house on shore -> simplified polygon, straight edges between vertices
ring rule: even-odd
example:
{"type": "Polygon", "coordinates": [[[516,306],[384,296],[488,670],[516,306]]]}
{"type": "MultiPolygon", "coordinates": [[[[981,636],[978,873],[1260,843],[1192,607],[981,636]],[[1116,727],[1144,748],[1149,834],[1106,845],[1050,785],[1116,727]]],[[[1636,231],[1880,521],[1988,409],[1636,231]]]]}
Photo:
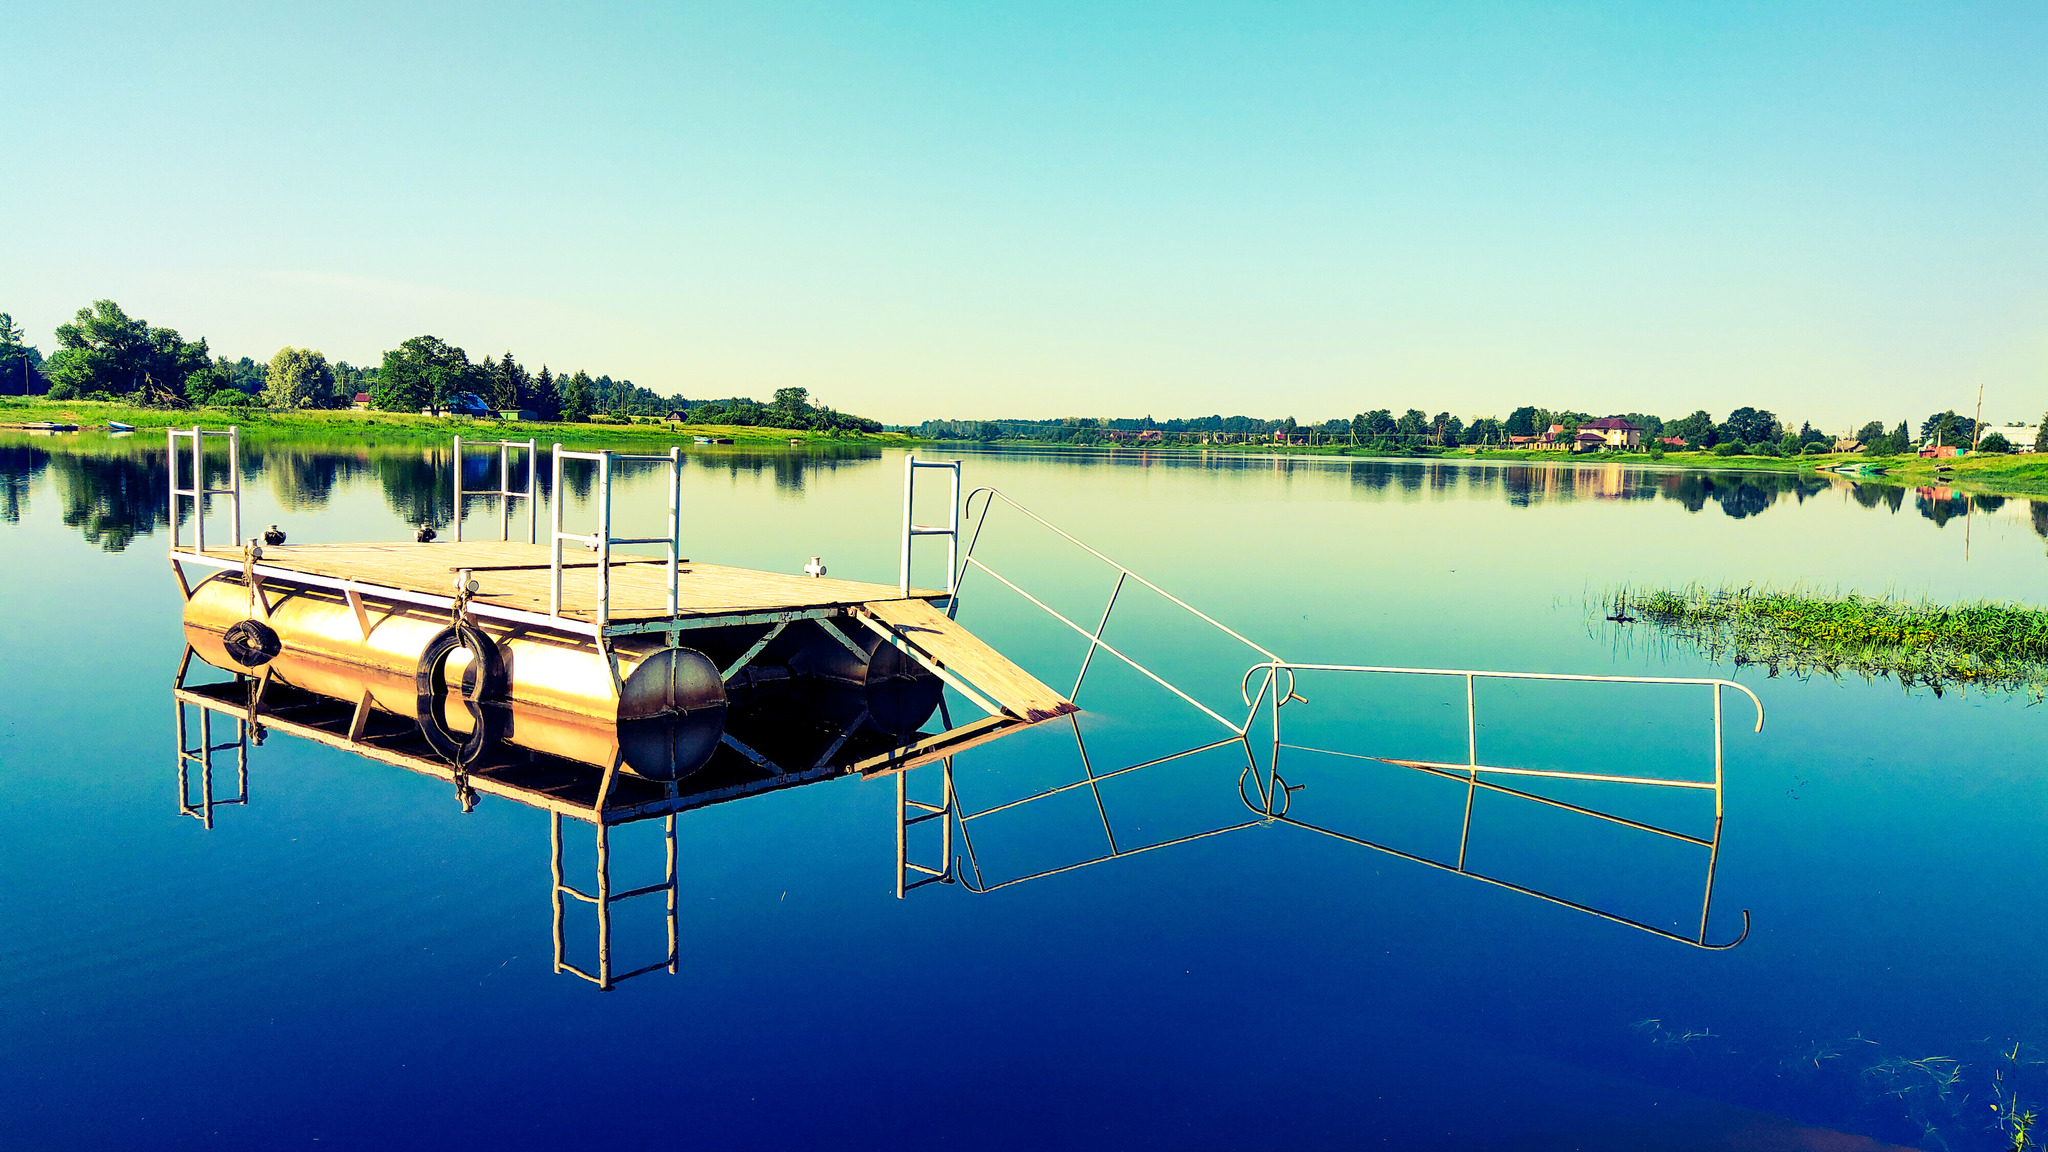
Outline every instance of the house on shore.
{"type": "Polygon", "coordinates": [[[1624,418],[1618,417],[1608,417],[1589,421],[1580,426],[1577,441],[1581,445],[1588,444],[1587,435],[1592,434],[1597,443],[1590,449],[1582,447],[1577,450],[1598,450],[1603,448],[1627,451],[1634,451],[1641,446],[1642,430],[1624,418]]]}

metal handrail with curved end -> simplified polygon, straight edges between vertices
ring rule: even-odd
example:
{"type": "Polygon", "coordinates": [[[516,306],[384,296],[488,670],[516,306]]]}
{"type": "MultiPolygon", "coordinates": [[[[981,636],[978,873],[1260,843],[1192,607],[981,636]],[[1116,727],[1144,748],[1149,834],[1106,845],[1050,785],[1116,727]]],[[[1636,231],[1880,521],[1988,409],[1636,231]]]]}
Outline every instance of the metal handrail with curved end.
{"type": "Polygon", "coordinates": [[[1104,650],[1238,735],[1246,736],[1255,717],[1256,707],[1240,722],[1230,720],[1102,638],[1126,581],[1134,581],[1269,660],[1280,661],[1279,656],[1083,542],[992,486],[980,486],[969,492],[962,506],[964,515],[975,520],[966,549],[960,555],[958,571],[948,574],[955,593],[948,609],[949,616],[957,612],[959,586],[969,565],[982,571],[1082,636],[1090,643],[1081,663],[1069,700],[1077,698],[1097,649],[1104,650]],[[1097,627],[1091,631],[1062,614],[974,555],[982,529],[997,499],[1115,570],[1118,575],[1097,627]],[[978,496],[984,504],[977,518],[972,507],[978,496]]]}

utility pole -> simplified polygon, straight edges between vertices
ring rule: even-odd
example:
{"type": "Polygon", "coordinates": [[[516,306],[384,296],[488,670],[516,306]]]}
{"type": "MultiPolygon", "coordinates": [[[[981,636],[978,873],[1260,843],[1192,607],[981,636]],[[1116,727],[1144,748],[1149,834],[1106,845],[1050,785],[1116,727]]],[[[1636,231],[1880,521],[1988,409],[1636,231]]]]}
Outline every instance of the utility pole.
{"type": "Polygon", "coordinates": [[[1975,416],[1973,420],[1972,452],[1976,451],[1978,443],[1982,436],[1981,413],[1982,409],[1983,385],[1980,384],[1975,416]]]}

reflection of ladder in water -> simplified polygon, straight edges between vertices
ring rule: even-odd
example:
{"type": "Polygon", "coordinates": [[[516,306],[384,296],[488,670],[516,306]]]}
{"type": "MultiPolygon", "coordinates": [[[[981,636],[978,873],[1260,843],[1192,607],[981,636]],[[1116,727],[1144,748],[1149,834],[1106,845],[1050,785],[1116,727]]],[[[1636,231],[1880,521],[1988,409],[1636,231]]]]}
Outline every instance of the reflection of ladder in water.
{"type": "Polygon", "coordinates": [[[628,978],[662,969],[674,975],[678,970],[677,867],[676,816],[672,813],[664,818],[665,881],[622,892],[611,891],[610,833],[612,826],[601,822],[595,824],[596,863],[595,868],[596,894],[586,893],[564,881],[562,813],[550,813],[550,827],[553,917],[552,928],[554,971],[574,974],[607,991],[628,978]],[[615,974],[612,955],[612,904],[655,893],[666,894],[667,951],[665,959],[621,974],[615,974]],[[594,906],[597,917],[597,972],[591,973],[567,960],[565,917],[565,896],[594,906]]]}
{"type": "Polygon", "coordinates": [[[213,742],[211,719],[215,710],[199,706],[198,742],[193,744],[188,710],[195,706],[178,699],[174,704],[176,716],[178,767],[178,808],[180,814],[198,819],[209,829],[214,825],[214,807],[248,804],[248,722],[238,714],[228,716],[234,726],[235,738],[221,743],[213,742]],[[233,749],[236,754],[237,793],[230,797],[217,797],[214,792],[214,753],[233,749]],[[191,793],[190,770],[195,764],[199,768],[200,792],[196,803],[191,793]]]}

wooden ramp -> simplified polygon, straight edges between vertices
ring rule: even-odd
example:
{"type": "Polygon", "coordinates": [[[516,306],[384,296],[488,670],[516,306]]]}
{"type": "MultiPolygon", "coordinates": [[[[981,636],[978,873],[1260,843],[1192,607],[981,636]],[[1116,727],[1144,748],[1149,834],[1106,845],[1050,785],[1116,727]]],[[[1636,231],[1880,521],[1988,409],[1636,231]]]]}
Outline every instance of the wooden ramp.
{"type": "Polygon", "coordinates": [[[866,603],[857,610],[862,620],[899,643],[910,654],[945,679],[964,681],[1019,721],[1035,723],[1078,711],[1076,706],[924,601],[917,599],[888,599],[866,603]]]}

